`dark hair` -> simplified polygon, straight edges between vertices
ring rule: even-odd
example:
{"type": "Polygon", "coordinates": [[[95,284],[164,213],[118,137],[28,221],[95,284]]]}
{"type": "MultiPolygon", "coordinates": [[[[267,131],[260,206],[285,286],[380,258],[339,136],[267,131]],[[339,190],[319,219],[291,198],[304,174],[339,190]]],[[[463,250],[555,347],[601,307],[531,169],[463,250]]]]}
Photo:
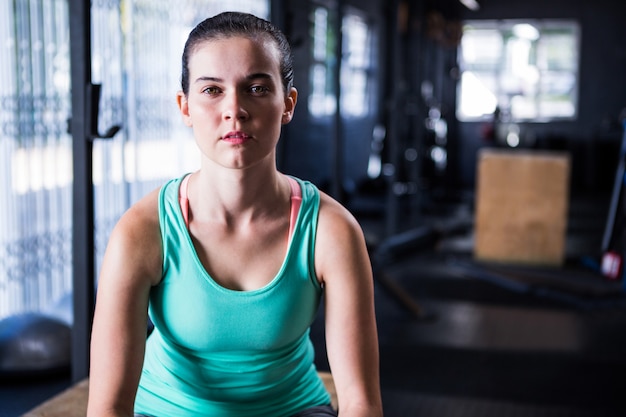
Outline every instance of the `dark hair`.
{"type": "Polygon", "coordinates": [[[198,24],[190,33],[186,42],[182,56],[181,88],[186,96],[189,91],[189,59],[198,45],[203,42],[209,40],[222,39],[235,36],[240,36],[255,39],[264,37],[273,41],[277,47],[280,55],[280,69],[285,92],[289,91],[293,84],[293,60],[291,48],[284,34],[268,21],[247,13],[235,12],[224,12],[206,19],[198,24]]]}

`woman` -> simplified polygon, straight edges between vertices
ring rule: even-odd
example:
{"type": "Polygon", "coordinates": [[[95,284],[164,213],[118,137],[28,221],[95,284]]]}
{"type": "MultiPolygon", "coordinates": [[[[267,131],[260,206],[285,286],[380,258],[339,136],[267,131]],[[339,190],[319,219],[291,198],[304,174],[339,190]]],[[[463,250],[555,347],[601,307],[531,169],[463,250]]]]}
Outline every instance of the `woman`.
{"type": "Polygon", "coordinates": [[[339,204],[307,182],[283,175],[276,168],[276,148],[282,125],[290,122],[298,99],[293,80],[291,51],[284,35],[266,21],[244,13],[222,13],[199,24],[189,35],[183,54],[182,89],[176,97],[184,123],[192,128],[202,160],[198,171],[167,183],[139,201],[124,214],[112,233],[101,270],[93,329],[88,417],[147,415],[160,417],[183,416],[334,416],[329,397],[317,373],[309,333],[322,293],[325,298],[325,323],[328,358],[337,391],[339,417],[382,416],[379,382],[377,335],[374,312],[372,275],[362,233],[353,217],[339,204]],[[145,339],[148,308],[155,330],[145,339]]]}

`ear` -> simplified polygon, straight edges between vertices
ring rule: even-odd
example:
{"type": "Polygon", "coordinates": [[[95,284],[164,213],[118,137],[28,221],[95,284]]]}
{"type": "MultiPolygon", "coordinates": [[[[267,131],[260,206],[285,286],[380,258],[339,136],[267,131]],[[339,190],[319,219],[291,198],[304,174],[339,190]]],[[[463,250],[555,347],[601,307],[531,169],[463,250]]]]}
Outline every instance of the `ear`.
{"type": "Polygon", "coordinates": [[[287,124],[293,119],[294,111],[296,106],[298,93],[296,89],[292,87],[289,92],[285,97],[285,109],[282,116],[282,124],[287,124]]]}
{"type": "Polygon", "coordinates": [[[192,127],[193,125],[189,111],[188,101],[187,96],[182,92],[184,91],[179,91],[176,97],[177,103],[182,116],[183,121],[188,127],[192,127]]]}

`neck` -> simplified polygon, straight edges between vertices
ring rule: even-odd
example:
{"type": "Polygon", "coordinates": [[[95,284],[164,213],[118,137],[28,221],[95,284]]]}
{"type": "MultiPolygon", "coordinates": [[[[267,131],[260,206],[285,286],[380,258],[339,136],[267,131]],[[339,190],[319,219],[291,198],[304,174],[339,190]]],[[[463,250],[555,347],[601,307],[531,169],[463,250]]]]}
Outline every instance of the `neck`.
{"type": "Polygon", "coordinates": [[[212,170],[203,168],[194,174],[190,181],[189,196],[191,210],[195,219],[201,221],[209,219],[228,222],[250,221],[267,216],[271,216],[281,212],[289,198],[290,190],[289,185],[283,175],[275,169],[262,170],[258,169],[238,170],[218,169],[212,170]]]}

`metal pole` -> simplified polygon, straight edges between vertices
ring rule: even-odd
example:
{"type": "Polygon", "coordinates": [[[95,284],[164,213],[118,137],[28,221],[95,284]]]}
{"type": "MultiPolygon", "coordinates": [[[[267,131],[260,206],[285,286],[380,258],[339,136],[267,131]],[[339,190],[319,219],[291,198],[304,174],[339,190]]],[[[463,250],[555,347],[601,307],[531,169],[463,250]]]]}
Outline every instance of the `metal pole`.
{"type": "Polygon", "coordinates": [[[334,87],[336,98],[336,107],[334,121],[334,129],[332,139],[332,153],[331,157],[332,165],[331,188],[331,195],[341,203],[345,199],[343,186],[344,178],[344,151],[345,143],[341,99],[341,73],[343,61],[343,38],[342,25],[344,11],[343,0],[338,0],[336,8],[336,18],[334,23],[336,38],[334,78],[334,87]]]}
{"type": "Polygon", "coordinates": [[[601,249],[604,254],[611,249],[611,242],[614,236],[614,231],[618,209],[625,181],[624,175],[626,171],[626,118],[622,121],[623,127],[623,136],[621,144],[618,164],[615,176],[614,184],[610,203],[609,212],[603,236],[601,249]]]}
{"type": "Polygon", "coordinates": [[[400,16],[400,2],[396,0],[391,0],[388,7],[389,15],[386,41],[387,47],[387,67],[385,72],[387,80],[386,89],[390,98],[386,101],[387,124],[387,135],[386,144],[388,152],[389,166],[383,172],[387,187],[385,221],[385,237],[393,236],[397,231],[397,220],[399,208],[398,199],[394,187],[397,180],[401,162],[399,155],[400,151],[399,143],[400,139],[399,128],[400,118],[402,89],[404,80],[399,63],[400,58],[400,50],[402,39],[398,20],[400,16]]]}
{"type": "Polygon", "coordinates": [[[88,376],[89,368],[89,346],[95,299],[94,214],[94,195],[92,177],[92,144],[90,134],[91,124],[90,115],[91,101],[88,95],[88,88],[91,84],[91,25],[89,0],[69,0],[70,24],[70,44],[72,92],[72,114],[69,126],[73,139],[73,217],[72,240],[73,272],[73,318],[72,341],[72,379],[74,383],[88,376]]]}

